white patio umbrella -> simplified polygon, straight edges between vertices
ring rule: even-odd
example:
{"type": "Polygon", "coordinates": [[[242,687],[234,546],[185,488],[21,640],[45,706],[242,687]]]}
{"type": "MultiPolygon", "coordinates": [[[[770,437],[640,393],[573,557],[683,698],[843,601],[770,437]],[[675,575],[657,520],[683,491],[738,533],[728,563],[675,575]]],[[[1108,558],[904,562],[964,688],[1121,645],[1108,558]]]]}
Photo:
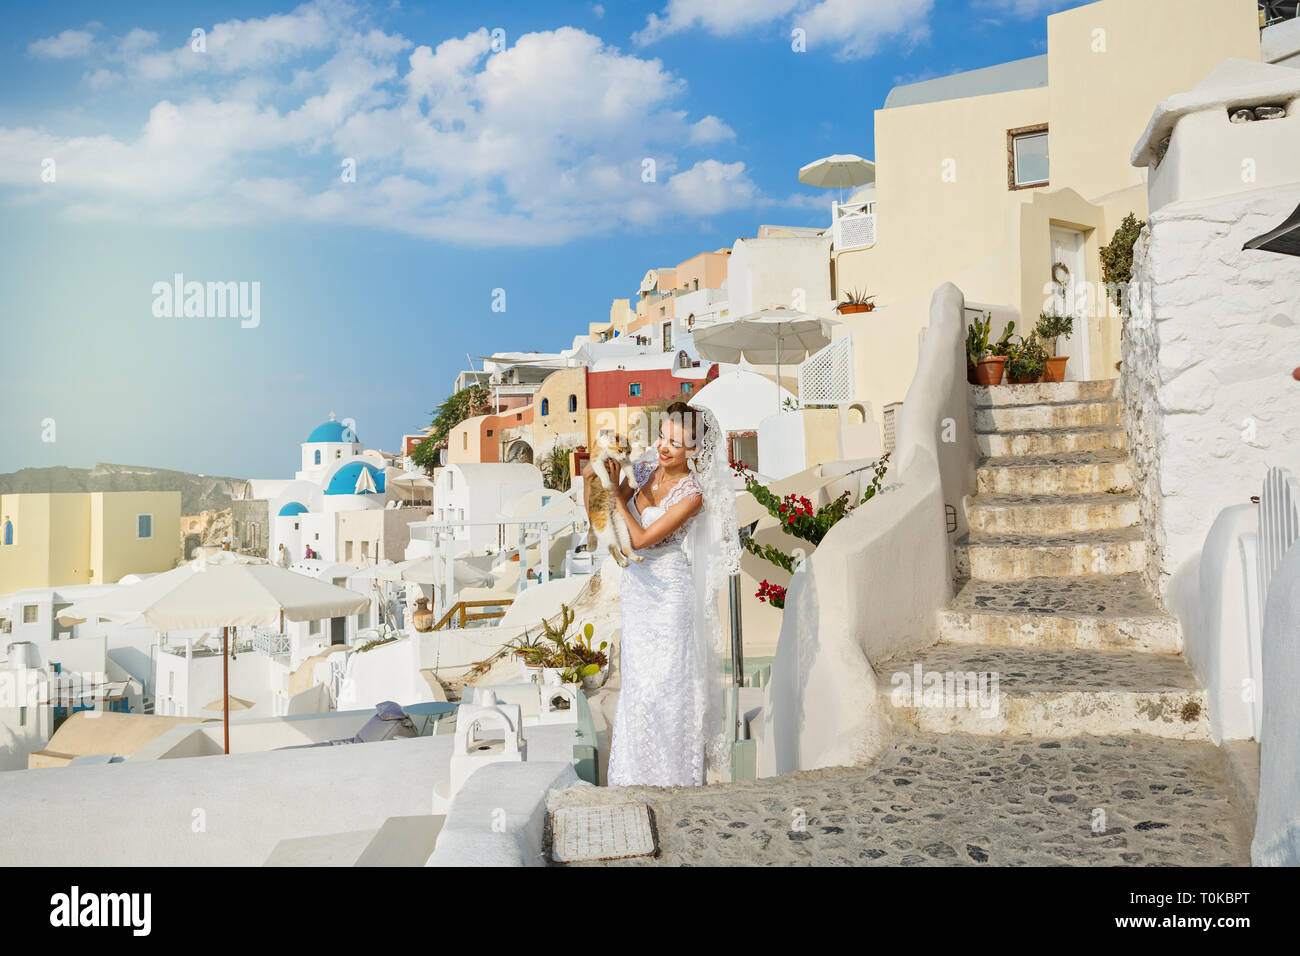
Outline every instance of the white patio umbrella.
{"type": "MultiPolygon", "coordinates": [[[[366,576],[387,580],[427,584],[437,584],[443,576],[442,561],[431,556],[367,570],[366,576]]],[[[460,559],[455,559],[453,571],[453,581],[456,586],[486,586],[494,583],[497,577],[489,572],[473,567],[460,559]]]]}
{"type": "Polygon", "coordinates": [[[839,188],[841,204],[843,200],[843,189],[866,185],[875,181],[875,167],[874,163],[854,154],[835,154],[817,160],[804,166],[799,170],[798,179],[801,183],[821,188],[839,188]]]}
{"type": "MultiPolygon", "coordinates": [[[[738,318],[697,329],[694,334],[694,346],[702,359],[735,365],[742,357],[753,364],[776,366],[779,387],[782,360],[802,361],[810,354],[828,345],[831,340],[831,321],[785,308],[763,310],[738,318]]],[[[778,412],[780,391],[778,387],[778,412]]]]}
{"type": "MultiPolygon", "coordinates": [[[[285,619],[297,622],[359,614],[369,603],[368,596],[270,564],[238,564],[233,565],[181,568],[117,591],[101,600],[76,604],[64,610],[64,615],[84,617],[94,616],[129,622],[141,617],[153,628],[160,631],[222,627],[223,671],[223,696],[228,698],[228,639],[231,626],[280,626],[285,619]]],[[[229,706],[224,707],[224,750],[229,754],[229,706]]]]}
{"type": "Polygon", "coordinates": [[[416,490],[427,490],[433,488],[433,479],[421,472],[403,472],[387,479],[388,485],[399,485],[409,487],[413,497],[416,490]]]}
{"type": "Polygon", "coordinates": [[[212,701],[202,707],[201,710],[214,710],[226,708],[233,710],[245,710],[250,709],[254,706],[253,702],[248,700],[231,695],[227,695],[225,698],[212,701]]]}

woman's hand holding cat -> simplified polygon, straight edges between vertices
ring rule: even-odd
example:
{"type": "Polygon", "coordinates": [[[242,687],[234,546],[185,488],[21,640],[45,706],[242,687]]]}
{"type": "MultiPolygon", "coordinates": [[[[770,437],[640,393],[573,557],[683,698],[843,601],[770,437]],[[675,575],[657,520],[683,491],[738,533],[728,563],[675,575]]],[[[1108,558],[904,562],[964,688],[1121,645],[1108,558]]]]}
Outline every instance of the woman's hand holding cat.
{"type": "Polygon", "coordinates": [[[618,462],[611,458],[606,461],[606,469],[615,489],[620,485],[620,467],[618,462]]]}

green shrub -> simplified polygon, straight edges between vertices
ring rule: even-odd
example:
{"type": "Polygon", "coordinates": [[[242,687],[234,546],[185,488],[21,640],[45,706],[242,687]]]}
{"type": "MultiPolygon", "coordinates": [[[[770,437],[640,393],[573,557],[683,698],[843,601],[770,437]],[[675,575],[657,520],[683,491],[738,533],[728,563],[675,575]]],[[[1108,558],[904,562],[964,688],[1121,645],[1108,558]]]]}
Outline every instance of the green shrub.
{"type": "Polygon", "coordinates": [[[1121,287],[1127,286],[1132,277],[1133,248],[1146,222],[1137,220],[1131,211],[1124,219],[1108,244],[1100,249],[1103,282],[1106,288],[1108,297],[1118,306],[1121,302],[1121,287]]]}

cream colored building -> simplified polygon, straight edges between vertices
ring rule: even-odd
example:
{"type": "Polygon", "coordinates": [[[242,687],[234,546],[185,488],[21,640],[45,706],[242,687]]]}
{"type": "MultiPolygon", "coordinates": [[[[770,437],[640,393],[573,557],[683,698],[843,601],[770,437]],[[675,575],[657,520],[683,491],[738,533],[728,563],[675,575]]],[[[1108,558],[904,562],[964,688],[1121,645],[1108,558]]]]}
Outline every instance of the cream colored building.
{"type": "Polygon", "coordinates": [[[636,318],[636,310],[631,306],[629,298],[613,299],[611,305],[608,323],[589,323],[589,337],[591,341],[598,342],[608,341],[627,332],[629,326],[636,318]]]}
{"type": "Polygon", "coordinates": [[[957,283],[969,304],[986,305],[1025,331],[1053,301],[1076,315],[1076,332],[1061,350],[1071,356],[1067,378],[1113,378],[1120,355],[1118,310],[1103,295],[1098,250],[1109,241],[1127,212],[1147,218],[1146,172],[1130,166],[1130,152],[1156,105],[1167,96],[1195,85],[1226,58],[1261,59],[1255,0],[1103,0],[1047,17],[1047,54],[992,67],[895,88],[875,115],[876,185],[862,194],[853,212],[875,216],[870,228],[851,233],[833,225],[832,274],[836,301],[852,288],[876,295],[877,311],[841,317],[840,330],[854,333],[857,395],[877,412],[903,398],[912,377],[932,294],[944,281],[957,283]]]}
{"type": "Polygon", "coordinates": [[[0,496],[0,594],[30,588],[80,584],[115,583],[127,574],[161,572],[175,567],[181,555],[181,492],[106,492],[43,494],[12,494],[0,496]]]}

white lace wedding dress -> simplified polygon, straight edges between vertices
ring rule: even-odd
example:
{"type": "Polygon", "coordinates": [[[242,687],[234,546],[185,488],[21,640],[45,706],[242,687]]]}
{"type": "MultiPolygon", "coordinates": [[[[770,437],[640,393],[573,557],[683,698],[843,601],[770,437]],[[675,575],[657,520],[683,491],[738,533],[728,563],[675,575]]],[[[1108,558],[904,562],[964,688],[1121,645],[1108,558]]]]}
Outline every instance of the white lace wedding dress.
{"type": "MultiPolygon", "coordinates": [[[[700,689],[695,676],[699,665],[695,626],[696,588],[684,545],[690,527],[699,517],[698,512],[659,544],[635,552],[644,560],[631,563],[621,574],[622,631],[619,651],[621,683],[615,714],[608,769],[608,784],[614,786],[641,784],[659,786],[704,785],[707,738],[695,697],[700,689]]],[[[702,493],[694,474],[688,473],[670,492],[661,505],[638,511],[635,494],[629,503],[629,511],[646,529],[686,496],[702,493]]],[[[640,491],[658,464],[653,450],[633,463],[634,482],[640,491]]]]}

